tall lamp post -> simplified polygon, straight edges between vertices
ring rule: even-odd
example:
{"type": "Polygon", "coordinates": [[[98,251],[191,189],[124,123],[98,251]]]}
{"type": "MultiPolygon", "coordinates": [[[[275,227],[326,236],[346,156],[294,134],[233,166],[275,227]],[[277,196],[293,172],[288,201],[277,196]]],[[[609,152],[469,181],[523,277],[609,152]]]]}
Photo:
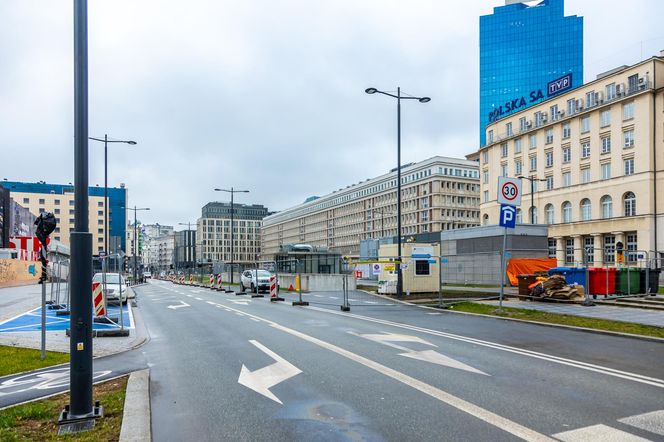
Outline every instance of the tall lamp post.
{"type": "Polygon", "coordinates": [[[133,280],[135,284],[137,280],[137,252],[138,248],[137,225],[137,211],[147,211],[151,208],[138,208],[135,206],[133,207],[122,207],[134,211],[134,254],[133,259],[134,263],[133,270],[133,280]]]}
{"type": "Polygon", "coordinates": [[[233,285],[233,277],[234,255],[234,193],[249,193],[249,190],[236,190],[232,187],[228,189],[215,188],[214,191],[230,193],[231,197],[230,205],[231,217],[231,222],[230,231],[231,235],[230,252],[231,257],[230,284],[233,285]]]}
{"type": "Polygon", "coordinates": [[[527,177],[525,176],[519,176],[516,178],[522,179],[526,179],[530,181],[531,193],[530,191],[531,197],[530,215],[531,220],[531,224],[535,224],[534,198],[534,182],[537,181],[541,182],[545,182],[548,180],[544,179],[539,179],[532,175],[527,177]]]}
{"type": "Polygon", "coordinates": [[[373,94],[378,93],[397,99],[397,246],[398,263],[397,270],[397,296],[402,298],[403,292],[403,282],[401,264],[402,257],[401,242],[402,244],[401,235],[401,100],[416,100],[422,103],[426,103],[432,100],[428,97],[402,96],[400,88],[398,86],[396,95],[371,87],[364,90],[368,94],[373,94]]]}
{"type": "MultiPolygon", "coordinates": [[[[196,244],[192,237],[194,235],[189,234],[189,239],[188,244],[190,249],[192,249],[189,254],[191,259],[189,267],[195,268],[196,264],[196,244]],[[193,248],[191,247],[193,242],[193,248]]],[[[187,226],[187,232],[191,232],[191,225],[196,223],[189,222],[185,223],[180,222],[178,225],[187,226]]],[[[187,245],[185,240],[185,250],[187,250],[187,245]]],[[[186,240],[186,235],[185,238],[186,240]]]]}
{"type": "Polygon", "coordinates": [[[137,141],[127,140],[109,140],[107,134],[105,134],[103,139],[92,137],[87,137],[91,140],[102,142],[104,143],[104,235],[105,239],[104,246],[104,251],[106,255],[108,255],[109,247],[109,230],[108,216],[109,212],[108,201],[108,143],[123,143],[131,145],[136,145],[137,141]]]}

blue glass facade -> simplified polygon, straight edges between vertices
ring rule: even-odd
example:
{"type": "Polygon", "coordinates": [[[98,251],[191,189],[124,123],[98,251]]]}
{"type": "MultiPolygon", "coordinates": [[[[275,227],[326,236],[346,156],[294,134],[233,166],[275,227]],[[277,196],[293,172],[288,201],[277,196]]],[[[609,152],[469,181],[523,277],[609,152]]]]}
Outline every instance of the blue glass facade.
{"type": "Polygon", "coordinates": [[[494,8],[494,13],[480,17],[480,146],[486,145],[486,126],[500,118],[545,100],[552,96],[583,84],[583,17],[564,16],[564,0],[544,0],[530,7],[522,2],[494,8]],[[564,88],[556,86],[564,83],[564,88]]]}
{"type": "MultiPolygon", "coordinates": [[[[121,207],[126,207],[127,195],[127,189],[123,187],[118,188],[108,187],[109,210],[109,219],[110,237],[118,237],[120,241],[122,250],[126,250],[126,211],[121,207]],[[114,216],[114,214],[119,214],[119,216],[114,216]]],[[[1,181],[0,185],[11,192],[41,193],[46,194],[63,194],[68,193],[73,194],[75,188],[71,185],[41,183],[31,183],[7,181],[1,181]]],[[[89,187],[89,196],[104,197],[104,187],[89,187]]]]}

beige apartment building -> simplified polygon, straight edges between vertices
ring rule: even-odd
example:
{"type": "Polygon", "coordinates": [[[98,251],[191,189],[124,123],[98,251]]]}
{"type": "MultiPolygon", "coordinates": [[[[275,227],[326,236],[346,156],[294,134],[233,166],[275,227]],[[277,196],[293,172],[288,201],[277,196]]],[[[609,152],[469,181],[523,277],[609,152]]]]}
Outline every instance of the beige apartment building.
{"type": "Polygon", "coordinates": [[[664,250],[664,50],[662,54],[631,66],[624,66],[600,75],[593,81],[487,125],[487,146],[479,150],[479,163],[481,179],[481,218],[483,224],[498,224],[500,207],[497,203],[497,181],[499,176],[524,176],[534,179],[532,195],[530,181],[523,179],[523,199],[517,221],[531,223],[531,196],[534,202],[535,223],[549,224],[549,254],[558,258],[559,263],[573,264],[584,262],[583,251],[588,250],[588,261],[596,265],[616,263],[616,244],[622,243],[627,261],[637,261],[640,255],[653,257],[664,250]]]}
{"type": "MultiPolygon", "coordinates": [[[[397,171],[395,169],[386,174],[366,180],[269,216],[263,220],[262,239],[263,257],[273,256],[282,245],[303,243],[323,247],[348,255],[359,255],[360,240],[397,236],[397,171]]],[[[479,225],[479,198],[480,192],[478,162],[437,156],[423,161],[402,166],[402,236],[421,233],[464,228],[479,225]]]]}
{"type": "MultiPolygon", "coordinates": [[[[70,234],[75,228],[75,211],[73,186],[50,185],[45,183],[29,183],[24,185],[20,183],[23,187],[6,185],[10,190],[11,197],[20,205],[26,208],[35,216],[43,212],[52,212],[56,218],[57,226],[51,237],[67,246],[70,246],[70,234]],[[51,191],[23,191],[31,187],[38,189],[45,187],[51,191]]],[[[105,240],[109,227],[104,225],[104,219],[106,208],[103,196],[89,195],[89,230],[92,235],[93,255],[105,249],[105,240]]],[[[120,210],[118,214],[109,214],[109,225],[112,221],[114,216],[120,216],[122,225],[126,223],[125,210],[120,210]]],[[[126,195],[124,187],[112,190],[121,190],[126,195]]],[[[95,192],[103,192],[103,189],[95,188],[95,192]]]]}

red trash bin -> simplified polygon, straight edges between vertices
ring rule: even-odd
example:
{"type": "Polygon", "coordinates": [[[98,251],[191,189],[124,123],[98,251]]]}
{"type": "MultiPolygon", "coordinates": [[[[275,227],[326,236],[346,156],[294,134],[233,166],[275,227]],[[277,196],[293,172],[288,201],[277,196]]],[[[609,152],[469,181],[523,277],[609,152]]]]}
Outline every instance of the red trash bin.
{"type": "Polygon", "coordinates": [[[615,294],[616,268],[595,268],[589,268],[589,278],[590,280],[588,293],[593,296],[600,295],[606,296],[615,294]]]}

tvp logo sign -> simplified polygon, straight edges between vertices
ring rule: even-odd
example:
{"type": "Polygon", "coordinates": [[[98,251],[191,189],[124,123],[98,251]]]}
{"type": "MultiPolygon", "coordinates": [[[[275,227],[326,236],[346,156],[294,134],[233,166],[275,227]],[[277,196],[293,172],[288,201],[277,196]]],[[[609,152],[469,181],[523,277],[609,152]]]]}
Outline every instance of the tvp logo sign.
{"type": "Polygon", "coordinates": [[[516,207],[502,204],[500,211],[500,220],[499,225],[502,227],[514,229],[516,225],[516,207]]]}

